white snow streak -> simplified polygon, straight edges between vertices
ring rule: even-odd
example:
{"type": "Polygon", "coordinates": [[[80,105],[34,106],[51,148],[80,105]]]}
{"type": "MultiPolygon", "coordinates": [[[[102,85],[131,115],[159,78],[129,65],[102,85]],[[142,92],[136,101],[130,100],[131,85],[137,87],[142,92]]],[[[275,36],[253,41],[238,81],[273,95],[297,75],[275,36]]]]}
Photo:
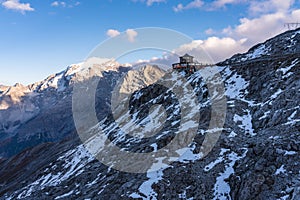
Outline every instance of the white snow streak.
{"type": "Polygon", "coordinates": [[[229,178],[230,175],[234,173],[234,169],[233,167],[236,162],[237,161],[245,157],[247,152],[247,149],[243,149],[245,150],[243,154],[240,156],[234,152],[229,153],[231,154],[226,155],[227,163],[225,164],[225,168],[224,172],[219,174],[220,175],[216,178],[216,182],[214,186],[214,200],[226,200],[231,199],[230,196],[230,192],[231,190],[229,184],[224,180],[228,178],[229,178]]]}

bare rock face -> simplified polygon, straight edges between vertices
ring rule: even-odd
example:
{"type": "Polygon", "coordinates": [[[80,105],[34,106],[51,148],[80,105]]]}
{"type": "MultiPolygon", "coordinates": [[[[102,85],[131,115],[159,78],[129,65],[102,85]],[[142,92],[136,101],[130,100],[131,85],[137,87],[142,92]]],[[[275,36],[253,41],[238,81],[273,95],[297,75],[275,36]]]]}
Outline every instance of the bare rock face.
{"type": "MultiPolygon", "coordinates": [[[[99,122],[85,134],[91,135],[100,127],[111,141],[123,150],[139,153],[155,152],[169,144],[177,133],[183,119],[180,100],[172,91],[160,86],[152,81],[163,76],[164,72],[158,68],[147,66],[136,71],[126,68],[111,67],[107,70],[87,70],[84,76],[76,73],[70,78],[70,69],[49,78],[43,83],[28,87],[30,91],[40,94],[29,98],[24,89],[22,93],[30,99],[38,99],[39,112],[29,121],[21,125],[12,132],[17,135],[1,141],[1,151],[7,158],[0,160],[0,198],[5,199],[155,199],[270,199],[299,199],[300,183],[300,162],[299,158],[300,148],[300,83],[299,79],[300,75],[300,30],[294,30],[282,34],[250,49],[248,53],[236,55],[214,67],[220,74],[225,87],[227,106],[226,119],[220,137],[210,153],[205,158],[201,157],[201,149],[206,136],[213,133],[208,127],[211,117],[211,101],[219,91],[209,92],[208,86],[203,79],[201,70],[186,78],[186,82],[191,86],[199,105],[192,112],[199,112],[198,131],[192,142],[185,149],[185,153],[177,160],[168,164],[165,168],[154,171],[149,170],[145,173],[129,173],[116,170],[101,163],[82,144],[77,135],[72,116],[71,94],[73,81],[93,81],[93,75],[100,77],[96,93],[96,103],[95,108],[99,122]],[[145,140],[122,132],[115,121],[112,111],[111,99],[116,88],[122,93],[130,93],[128,107],[128,119],[124,125],[129,131],[134,124],[146,129],[161,113],[165,113],[165,124],[155,135],[148,134],[145,140]],[[33,146],[14,156],[7,153],[7,148],[21,145],[33,146]],[[59,87],[52,87],[56,76],[62,76],[56,83],[64,83],[59,87]],[[122,78],[123,82],[120,86],[118,80],[122,78]],[[35,141],[34,138],[43,138],[35,141]]],[[[167,157],[157,157],[157,163],[163,162],[167,157]]],[[[177,81],[174,86],[184,85],[186,83],[177,81]]],[[[189,99],[185,99],[182,103],[190,103],[189,99]]],[[[142,161],[136,160],[137,164],[142,161]]]]}
{"type": "Polygon", "coordinates": [[[138,70],[132,70],[127,73],[122,82],[122,86],[120,88],[119,93],[133,93],[133,92],[150,85],[154,83],[161,78],[162,78],[165,73],[164,70],[160,69],[159,67],[151,66],[146,65],[138,70]]]}
{"type": "Polygon", "coordinates": [[[0,119],[1,123],[0,132],[3,132],[2,137],[6,133],[12,133],[20,124],[25,122],[35,116],[39,111],[32,100],[32,97],[36,94],[33,94],[29,87],[18,83],[13,86],[9,87],[4,87],[0,95],[0,114],[1,112],[0,119]]]}
{"type": "Polygon", "coordinates": [[[9,86],[1,85],[0,83],[0,89],[1,93],[5,91],[9,88],[9,86]]]}

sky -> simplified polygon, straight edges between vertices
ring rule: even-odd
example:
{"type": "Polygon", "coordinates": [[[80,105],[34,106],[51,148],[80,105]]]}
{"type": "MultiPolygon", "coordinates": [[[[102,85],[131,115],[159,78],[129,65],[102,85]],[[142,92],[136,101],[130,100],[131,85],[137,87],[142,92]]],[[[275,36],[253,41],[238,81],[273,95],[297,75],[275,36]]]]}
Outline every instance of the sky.
{"type": "MultiPolygon", "coordinates": [[[[0,68],[0,84],[7,85],[12,85],[16,83],[28,84],[42,80],[48,76],[63,70],[70,64],[82,62],[98,44],[110,38],[116,37],[122,33],[126,35],[129,42],[134,43],[138,35],[135,28],[152,27],[160,27],[178,31],[192,38],[191,42],[174,49],[176,53],[181,54],[185,53],[196,54],[202,49],[209,53],[214,61],[221,61],[235,54],[247,51],[251,46],[287,30],[284,24],[290,22],[300,22],[300,0],[171,0],[66,0],[62,1],[44,0],[0,0],[0,51],[1,55],[0,68]]],[[[140,58],[135,59],[152,59],[146,57],[140,58]]]]}

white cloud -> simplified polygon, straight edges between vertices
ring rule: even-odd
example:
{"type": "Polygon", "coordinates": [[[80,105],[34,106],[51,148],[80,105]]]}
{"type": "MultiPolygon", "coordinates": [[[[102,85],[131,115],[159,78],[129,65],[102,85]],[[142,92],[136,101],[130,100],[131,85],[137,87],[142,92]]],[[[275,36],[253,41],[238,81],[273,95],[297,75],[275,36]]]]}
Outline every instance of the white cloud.
{"type": "Polygon", "coordinates": [[[236,4],[245,2],[248,0],[216,0],[212,2],[211,5],[212,8],[215,9],[221,8],[226,6],[227,5],[232,4],[236,4]]]}
{"type": "Polygon", "coordinates": [[[136,37],[138,34],[137,32],[132,29],[127,29],[126,32],[127,37],[130,42],[134,42],[136,37]]]}
{"type": "Polygon", "coordinates": [[[201,8],[204,4],[205,3],[201,0],[195,0],[193,1],[192,1],[186,5],[185,6],[182,4],[181,3],[179,4],[175,7],[173,7],[173,9],[175,12],[179,12],[179,11],[191,9],[196,8],[201,8]]]}
{"type": "Polygon", "coordinates": [[[216,0],[209,2],[205,2],[202,0],[194,0],[184,6],[182,3],[180,3],[175,7],[173,7],[173,9],[175,12],[179,12],[179,11],[191,9],[196,8],[204,8],[204,9],[209,11],[210,10],[214,10],[225,7],[227,5],[232,4],[245,3],[249,1],[250,0],[216,0]]]}
{"type": "Polygon", "coordinates": [[[51,3],[51,6],[54,7],[65,7],[72,8],[76,6],[80,6],[78,5],[82,4],[78,1],[74,3],[71,3],[67,4],[66,2],[62,1],[55,1],[51,3]]]}
{"type": "Polygon", "coordinates": [[[179,4],[175,7],[173,7],[173,10],[176,12],[182,11],[184,8],[183,4],[179,3],[181,4],[179,4]]]}
{"type": "MultiPolygon", "coordinates": [[[[174,50],[174,53],[181,55],[188,53],[194,56],[200,62],[218,62],[228,58],[237,53],[242,53],[246,51],[255,44],[260,43],[285,31],[284,24],[287,22],[298,22],[300,18],[300,9],[292,9],[294,1],[292,0],[283,1],[277,0],[266,0],[260,2],[261,9],[254,7],[254,3],[249,2],[248,7],[250,16],[241,18],[236,26],[225,27],[219,34],[216,31],[211,28],[206,30],[205,33],[209,35],[213,34],[218,34],[220,37],[210,37],[204,40],[195,40],[188,44],[186,44],[174,50]],[[210,55],[211,60],[207,59],[210,55]],[[256,15],[251,15],[255,12],[256,15]]],[[[218,4],[215,3],[215,6],[225,6],[228,4],[245,2],[246,1],[230,0],[217,0],[218,4]]],[[[177,11],[186,9],[186,6],[180,4],[176,7],[177,11]]]]}
{"type": "Polygon", "coordinates": [[[215,63],[223,60],[231,56],[237,52],[243,52],[247,50],[245,46],[246,39],[235,40],[235,39],[228,37],[221,38],[215,37],[209,37],[208,39],[204,40],[195,40],[188,44],[183,45],[179,47],[179,48],[175,50],[175,53],[181,55],[188,53],[194,56],[196,60],[200,62],[209,63],[215,63]]]}
{"type": "Polygon", "coordinates": [[[278,12],[270,14],[265,14],[255,18],[250,19],[250,18],[240,18],[240,24],[233,28],[232,27],[228,27],[223,30],[225,34],[236,39],[243,38],[248,38],[248,45],[250,46],[263,41],[276,35],[286,30],[284,26],[285,22],[297,22],[300,18],[300,9],[294,10],[286,13],[284,12],[278,12]]]}
{"type": "Polygon", "coordinates": [[[164,52],[161,57],[153,57],[149,59],[140,59],[132,63],[131,62],[131,66],[135,66],[133,67],[140,66],[149,64],[153,65],[157,65],[166,69],[170,68],[172,64],[173,63],[178,62],[178,55],[177,55],[173,52],[164,52]]]}
{"type": "Polygon", "coordinates": [[[166,0],[147,0],[146,4],[148,5],[146,6],[150,6],[154,4],[152,3],[157,3],[166,2],[166,0]]]}
{"type": "Polygon", "coordinates": [[[66,7],[67,4],[65,2],[61,1],[55,1],[50,5],[54,7],[60,7],[58,6],[62,7],[66,7]]]}
{"type": "Polygon", "coordinates": [[[217,33],[211,28],[210,28],[206,30],[205,29],[205,34],[210,35],[217,33]]]}
{"type": "Polygon", "coordinates": [[[208,11],[216,10],[222,8],[226,7],[227,5],[238,4],[244,4],[249,6],[249,10],[251,14],[255,14],[270,13],[277,11],[286,11],[294,4],[295,0],[251,0],[253,1],[247,0],[215,0],[208,2],[203,1],[205,0],[194,0],[187,3],[189,4],[184,5],[180,3],[172,9],[176,12],[177,12],[194,8],[203,8],[208,11]]]}
{"type": "Polygon", "coordinates": [[[274,12],[284,12],[288,11],[295,1],[293,0],[267,0],[263,1],[251,1],[249,11],[253,14],[271,13],[274,12]]]}
{"type": "Polygon", "coordinates": [[[57,1],[55,1],[51,3],[51,6],[56,7],[57,7],[61,4],[57,1]]]}
{"type": "Polygon", "coordinates": [[[115,37],[121,34],[120,33],[118,30],[110,29],[106,32],[107,36],[111,37],[115,37]]]}
{"type": "Polygon", "coordinates": [[[131,0],[134,2],[139,2],[146,3],[147,6],[151,6],[155,3],[160,3],[168,1],[166,0],[131,0]]]}
{"type": "Polygon", "coordinates": [[[240,19],[239,24],[234,27],[229,26],[222,30],[222,34],[235,39],[236,40],[243,38],[247,38],[247,42],[248,48],[255,44],[261,42],[278,34],[285,30],[284,25],[287,22],[296,22],[300,19],[299,10],[290,10],[294,3],[294,0],[288,0],[284,1],[280,0],[266,0],[264,1],[251,1],[249,5],[249,12],[258,16],[246,17],[240,19]]]}
{"type": "Polygon", "coordinates": [[[34,7],[33,9],[29,3],[22,3],[18,0],[7,0],[3,2],[2,5],[3,6],[7,9],[19,11],[24,14],[27,11],[34,11],[34,7]]]}
{"type": "Polygon", "coordinates": [[[260,42],[281,32],[285,29],[284,28],[283,26],[286,19],[290,18],[282,13],[278,12],[278,13],[263,15],[260,17],[252,19],[244,18],[240,19],[240,25],[237,26],[233,31],[232,35],[235,35],[235,37],[245,37],[249,39],[249,41],[253,43],[260,42]]]}
{"type": "MultiPolygon", "coordinates": [[[[214,35],[218,33],[219,37],[210,37],[204,40],[195,40],[188,44],[183,45],[174,50],[174,54],[182,55],[188,53],[194,56],[200,62],[208,63],[209,62],[215,63],[228,58],[237,53],[242,53],[246,51],[255,44],[262,42],[276,35],[285,31],[284,23],[289,22],[298,22],[300,18],[300,9],[292,9],[294,4],[294,0],[285,0],[287,1],[277,0],[252,1],[244,0],[216,0],[211,3],[204,5],[203,1],[193,1],[186,5],[180,4],[173,8],[176,12],[188,9],[205,7],[203,8],[221,8],[227,5],[232,4],[244,3],[248,5],[248,17],[244,17],[240,19],[238,24],[234,26],[230,26],[226,27],[219,33],[215,30],[211,28],[204,31],[208,35],[214,35]]],[[[160,61],[168,63],[171,57],[159,59],[155,58],[148,60],[144,60],[139,62],[155,62],[160,61]]]]}
{"type": "MultiPolygon", "coordinates": [[[[134,42],[136,37],[137,37],[138,33],[135,30],[131,29],[127,29],[125,32],[126,39],[130,42],[134,42]]],[[[120,35],[122,33],[119,31],[114,29],[110,29],[106,31],[107,36],[108,36],[112,38],[120,35]]]]}
{"type": "MultiPolygon", "coordinates": [[[[244,52],[254,45],[260,43],[285,31],[284,24],[287,22],[298,22],[300,18],[300,9],[291,10],[294,2],[293,0],[282,1],[280,0],[266,0],[260,2],[259,6],[254,8],[252,2],[249,5],[249,10],[252,14],[255,12],[257,16],[252,15],[248,17],[241,18],[239,22],[236,26],[230,26],[223,29],[219,35],[223,35],[223,37],[210,37],[204,40],[194,40],[191,44],[184,45],[177,49],[178,54],[183,54],[186,52],[196,56],[201,54],[204,50],[217,62],[230,57],[235,54],[244,52]],[[261,5],[260,9],[257,8],[261,5]]],[[[214,4],[220,6],[224,6],[229,3],[237,3],[243,1],[223,0],[218,0],[219,4],[214,4]]],[[[212,29],[209,29],[204,32],[209,35],[218,33],[212,29]]]]}
{"type": "Polygon", "coordinates": [[[232,38],[228,37],[221,38],[215,37],[210,37],[205,40],[194,40],[187,44],[182,45],[176,49],[172,50],[172,54],[166,53],[160,58],[154,57],[148,60],[139,60],[132,64],[134,65],[149,64],[155,64],[167,66],[171,66],[171,64],[178,61],[178,57],[187,53],[195,57],[198,62],[208,64],[214,64],[221,61],[225,60],[233,55],[238,52],[244,52],[248,49],[245,44],[247,40],[245,39],[236,40],[232,38]]]}

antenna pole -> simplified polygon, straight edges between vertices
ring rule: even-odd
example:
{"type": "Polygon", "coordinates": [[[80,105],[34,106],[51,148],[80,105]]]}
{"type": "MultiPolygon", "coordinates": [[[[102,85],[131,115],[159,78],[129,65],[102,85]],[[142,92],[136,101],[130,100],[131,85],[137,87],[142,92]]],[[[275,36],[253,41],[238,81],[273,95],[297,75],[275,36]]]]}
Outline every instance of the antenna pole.
{"type": "Polygon", "coordinates": [[[288,30],[292,30],[296,29],[300,27],[300,23],[296,22],[298,23],[293,22],[295,23],[285,23],[284,26],[285,27],[289,28],[288,29],[288,30]]]}

